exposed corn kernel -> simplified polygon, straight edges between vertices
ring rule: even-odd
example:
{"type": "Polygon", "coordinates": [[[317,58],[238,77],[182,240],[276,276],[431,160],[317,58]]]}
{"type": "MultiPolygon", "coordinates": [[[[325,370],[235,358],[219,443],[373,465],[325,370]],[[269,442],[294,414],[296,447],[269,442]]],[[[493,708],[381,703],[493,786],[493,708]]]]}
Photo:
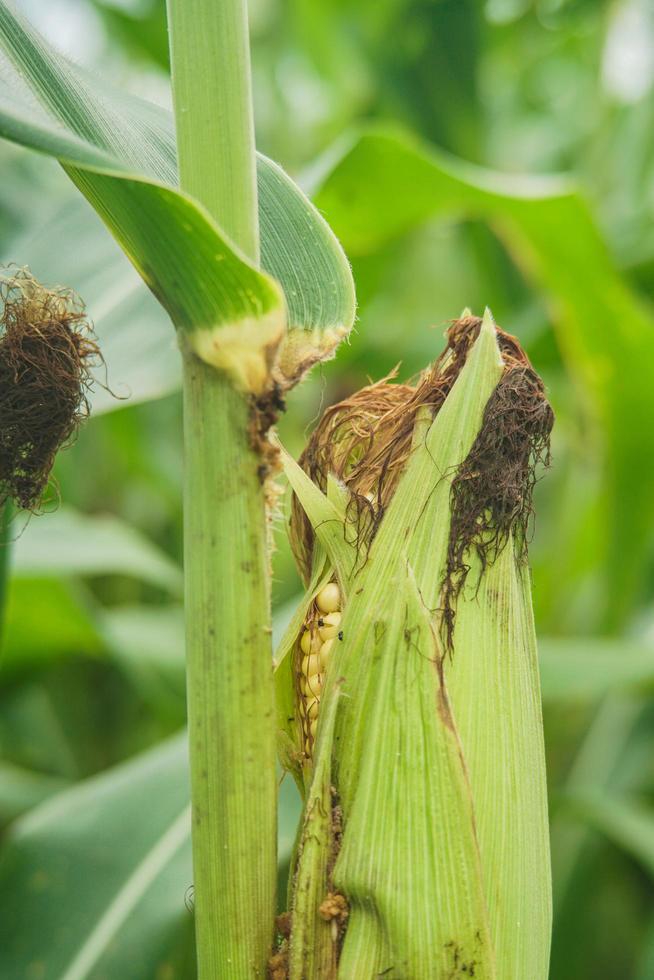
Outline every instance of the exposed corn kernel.
{"type": "Polygon", "coordinates": [[[300,644],[303,653],[306,655],[313,653],[317,653],[320,649],[321,643],[321,639],[317,631],[307,629],[302,635],[300,644]]]}
{"type": "Polygon", "coordinates": [[[324,642],[320,648],[319,659],[322,669],[326,669],[334,642],[333,638],[324,642]]]}
{"type": "Polygon", "coordinates": [[[340,591],[338,586],[335,582],[331,582],[322,589],[318,594],[316,598],[316,604],[319,610],[324,613],[332,613],[340,610],[340,591]]]}
{"type": "Polygon", "coordinates": [[[320,653],[310,655],[303,659],[301,669],[304,676],[308,678],[320,672],[322,664],[322,647],[320,653]]]}
{"type": "Polygon", "coordinates": [[[320,690],[316,691],[313,689],[320,686],[317,679],[320,675],[315,674],[311,677],[302,676],[300,680],[300,689],[305,698],[315,698],[317,694],[320,694],[320,690]]]}
{"type": "Polygon", "coordinates": [[[332,639],[337,635],[342,616],[340,612],[334,612],[325,615],[318,620],[318,631],[321,641],[332,639]]]}
{"type": "Polygon", "coordinates": [[[324,674],[316,674],[307,678],[307,696],[319,698],[322,692],[324,674]]]}
{"type": "Polygon", "coordinates": [[[305,711],[305,715],[311,720],[317,717],[318,710],[319,704],[319,698],[311,698],[304,703],[305,711]]]}

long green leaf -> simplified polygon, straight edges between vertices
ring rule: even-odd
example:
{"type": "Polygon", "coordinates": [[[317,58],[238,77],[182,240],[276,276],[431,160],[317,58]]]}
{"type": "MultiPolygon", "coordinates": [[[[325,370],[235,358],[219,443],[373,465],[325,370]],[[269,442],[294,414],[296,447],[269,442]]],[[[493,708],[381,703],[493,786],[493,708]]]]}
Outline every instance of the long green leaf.
{"type": "Polygon", "coordinates": [[[31,770],[3,761],[0,765],[0,826],[4,832],[5,826],[55,793],[65,788],[67,782],[59,777],[31,770]]]}
{"type": "Polygon", "coordinates": [[[73,583],[54,578],[36,577],[20,578],[12,575],[8,589],[6,613],[6,630],[0,662],[6,684],[15,675],[37,668],[42,668],[55,662],[82,653],[89,658],[102,654],[103,644],[92,611],[88,606],[88,598],[73,583]]]}

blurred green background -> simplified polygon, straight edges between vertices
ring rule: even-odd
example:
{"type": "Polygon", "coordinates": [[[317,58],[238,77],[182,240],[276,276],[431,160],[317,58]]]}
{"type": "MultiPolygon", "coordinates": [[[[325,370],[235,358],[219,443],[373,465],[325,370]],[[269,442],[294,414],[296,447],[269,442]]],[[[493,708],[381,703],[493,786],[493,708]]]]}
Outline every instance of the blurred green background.
{"type": "MultiPolygon", "coordinates": [[[[551,470],[537,489],[537,521],[531,552],[541,660],[551,801],[555,910],[552,980],[654,980],[654,362],[654,8],[649,0],[250,0],[257,143],[310,191],[348,250],[357,283],[359,318],[350,343],[291,395],[280,435],[298,453],[320,409],[401,363],[407,377],[436,357],[448,318],[489,305],[502,327],[518,335],[546,382],[557,417],[551,470]]],[[[181,406],[173,329],[92,211],[53,162],[0,143],[0,220],[3,261],[26,265],[47,284],[69,284],[83,296],[103,343],[110,389],[96,385],[93,416],[73,447],[60,455],[47,515],[12,523],[12,565],[0,675],[0,975],[8,980],[192,979],[192,899],[183,726],[185,717],[181,599],[181,406]]],[[[170,106],[164,0],[24,0],[18,5],[53,43],[81,65],[142,96],[170,106]]],[[[280,522],[275,559],[274,598],[278,630],[300,586],[280,522]]],[[[280,845],[282,879],[298,808],[289,781],[282,786],[280,845]]]]}

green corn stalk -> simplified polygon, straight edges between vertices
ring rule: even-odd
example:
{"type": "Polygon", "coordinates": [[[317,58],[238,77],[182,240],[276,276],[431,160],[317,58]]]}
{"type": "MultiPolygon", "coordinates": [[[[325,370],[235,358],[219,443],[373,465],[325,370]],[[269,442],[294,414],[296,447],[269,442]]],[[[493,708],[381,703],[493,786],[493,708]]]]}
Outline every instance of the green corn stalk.
{"type": "Polygon", "coordinates": [[[323,474],[326,494],[283,452],[284,470],[315,534],[310,582],[303,600],[279,647],[276,671],[281,757],[306,796],[289,895],[291,930],[287,948],[290,977],[463,977],[543,980],[547,976],[551,920],[551,889],[541,705],[529,582],[520,527],[514,524],[498,539],[491,520],[485,520],[478,544],[464,551],[470,571],[461,581],[449,634],[444,589],[452,553],[455,486],[487,421],[487,408],[508,368],[498,346],[496,329],[487,310],[477,337],[439,411],[424,405],[415,415],[410,454],[363,561],[350,490],[331,474],[323,474]],[[337,583],[341,601],[340,639],[332,641],[320,679],[317,721],[307,742],[305,676],[310,669],[312,628],[326,584],[337,583]]]}
{"type": "MultiPolygon", "coordinates": [[[[210,322],[179,334],[184,370],[185,505],[184,509],[186,650],[193,827],[193,855],[199,977],[262,975],[270,945],[275,903],[276,788],[274,758],[270,749],[273,694],[269,666],[269,596],[265,507],[258,470],[262,462],[251,437],[252,406],[244,391],[260,395],[268,385],[270,366],[285,329],[282,290],[271,282],[270,305],[262,304],[260,312],[220,326],[210,322]]],[[[247,9],[244,0],[231,0],[216,7],[200,0],[168,1],[168,12],[180,182],[218,220],[237,248],[256,266],[259,260],[256,170],[250,84],[247,9]]]]}

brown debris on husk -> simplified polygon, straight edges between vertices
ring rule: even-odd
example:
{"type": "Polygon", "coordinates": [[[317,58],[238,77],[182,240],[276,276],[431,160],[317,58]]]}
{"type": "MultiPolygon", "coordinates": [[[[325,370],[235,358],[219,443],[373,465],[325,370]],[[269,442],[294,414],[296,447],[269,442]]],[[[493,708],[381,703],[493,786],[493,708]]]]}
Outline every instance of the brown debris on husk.
{"type": "Polygon", "coordinates": [[[319,907],[318,912],[321,918],[328,922],[336,921],[339,926],[343,924],[347,919],[349,915],[349,907],[346,899],[344,895],[340,893],[329,891],[319,907]]]}
{"type": "Polygon", "coordinates": [[[261,460],[258,470],[259,481],[264,485],[267,478],[275,475],[280,469],[278,447],[270,441],[270,432],[274,427],[280,416],[287,409],[283,390],[278,383],[274,382],[270,388],[258,396],[252,396],[250,402],[249,442],[251,446],[261,460]]]}
{"type": "MultiPolygon", "coordinates": [[[[468,575],[467,555],[474,547],[484,568],[495,557],[514,531],[521,555],[526,553],[536,465],[549,463],[549,437],[554,418],[541,382],[516,338],[497,328],[498,343],[506,366],[504,374],[486,407],[482,427],[469,455],[456,473],[451,498],[452,519],[441,613],[447,645],[451,649],[455,603],[468,575]]],[[[338,478],[351,493],[348,517],[355,526],[359,554],[365,556],[410,455],[417,415],[426,408],[435,418],[459,374],[481,328],[481,317],[467,316],[452,322],[447,332],[447,346],[435,363],[410,384],[393,383],[397,370],[376,384],[369,385],[325,411],[298,463],[324,493],[329,472],[338,478]]],[[[310,576],[314,537],[312,527],[297,499],[293,495],[290,536],[296,560],[306,583],[310,576]]]]}
{"type": "Polygon", "coordinates": [[[267,974],[268,980],[287,980],[289,973],[289,961],[288,942],[285,938],[280,947],[269,956],[267,967],[267,974]]]}
{"type": "Polygon", "coordinates": [[[81,302],[72,291],[63,289],[49,290],[36,281],[27,270],[17,270],[0,280],[0,298],[3,308],[0,324],[0,504],[11,498],[18,507],[32,511],[38,508],[59,449],[71,443],[81,423],[89,414],[88,392],[92,383],[91,368],[103,362],[81,302]]]}

